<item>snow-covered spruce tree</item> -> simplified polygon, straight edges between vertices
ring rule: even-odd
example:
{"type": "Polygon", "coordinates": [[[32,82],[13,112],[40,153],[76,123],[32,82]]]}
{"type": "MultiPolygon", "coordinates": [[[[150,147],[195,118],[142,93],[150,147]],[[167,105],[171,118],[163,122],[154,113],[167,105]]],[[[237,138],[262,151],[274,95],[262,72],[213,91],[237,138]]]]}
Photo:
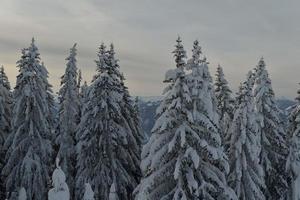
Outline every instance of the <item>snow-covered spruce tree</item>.
{"type": "MultiPolygon", "coordinates": [[[[10,84],[6,75],[4,71],[4,67],[2,66],[1,65],[0,72],[0,171],[2,171],[2,169],[5,163],[5,151],[4,145],[5,141],[9,134],[11,130],[12,110],[12,95],[10,89],[10,84]]],[[[0,173],[0,199],[5,199],[5,197],[4,178],[3,178],[0,173]]]]}
{"type": "Polygon", "coordinates": [[[288,173],[291,180],[289,184],[289,188],[287,198],[289,200],[300,200],[300,189],[299,191],[300,183],[300,90],[297,91],[298,95],[296,98],[297,102],[289,117],[289,133],[292,137],[290,138],[289,145],[289,155],[287,160],[286,167],[288,173]]]}
{"type": "Polygon", "coordinates": [[[219,65],[218,64],[216,75],[215,84],[215,92],[217,100],[217,105],[218,111],[220,118],[220,129],[222,134],[221,135],[223,144],[227,144],[229,137],[227,134],[229,127],[233,118],[234,103],[234,99],[232,97],[232,92],[229,87],[228,84],[227,80],[226,80],[223,72],[223,68],[219,65]]]}
{"type": "Polygon", "coordinates": [[[85,190],[83,198],[83,200],[95,200],[94,195],[94,193],[92,189],[90,184],[88,183],[86,183],[85,186],[85,190]]]}
{"type": "MultiPolygon", "coordinates": [[[[187,70],[191,71],[186,76],[187,81],[191,95],[193,106],[192,111],[195,125],[198,126],[197,131],[200,137],[199,145],[201,149],[205,143],[209,146],[205,145],[204,149],[207,148],[203,153],[203,149],[200,152],[200,156],[203,160],[204,163],[199,167],[204,178],[204,183],[201,179],[202,185],[209,184],[213,184],[216,189],[223,191],[223,199],[235,199],[236,197],[232,189],[228,187],[225,177],[229,171],[228,161],[222,146],[219,127],[219,117],[217,111],[217,100],[216,98],[212,80],[208,68],[208,63],[205,57],[202,56],[202,52],[197,39],[194,43],[192,52],[193,52],[192,58],[187,61],[187,70]],[[213,174],[207,175],[206,175],[209,170],[213,174]]],[[[204,189],[202,193],[205,198],[220,198],[213,194],[204,194],[209,192],[204,189]]]]}
{"type": "MultiPolygon", "coordinates": [[[[55,139],[55,136],[54,131],[56,127],[57,122],[57,118],[56,114],[57,112],[57,108],[55,100],[53,94],[52,86],[48,81],[49,74],[43,62],[42,61],[40,72],[40,74],[44,82],[46,89],[47,95],[46,100],[47,98],[47,107],[46,114],[49,125],[51,129],[51,132],[53,132],[53,134],[50,134],[54,137],[51,139],[55,139]]],[[[34,46],[30,48],[38,48],[34,46]]]]}
{"type": "Polygon", "coordinates": [[[51,158],[52,149],[49,123],[45,114],[47,111],[47,92],[44,79],[41,74],[40,54],[34,43],[33,39],[30,47],[22,50],[22,54],[21,59],[17,62],[19,70],[19,74],[17,77],[16,85],[14,91],[14,100],[13,117],[12,132],[9,136],[5,144],[8,148],[6,156],[6,164],[2,172],[6,179],[6,186],[7,192],[12,193],[23,187],[26,189],[28,199],[33,200],[42,200],[46,198],[48,189],[47,186],[49,182],[49,169],[51,158]]]}
{"type": "Polygon", "coordinates": [[[59,105],[59,120],[58,135],[56,139],[56,144],[58,144],[59,148],[57,156],[61,161],[60,165],[62,169],[66,174],[67,180],[67,184],[69,185],[71,197],[73,196],[73,192],[75,185],[75,166],[76,164],[75,137],[79,115],[79,111],[80,103],[78,87],[77,83],[76,48],[76,44],[70,49],[70,55],[66,58],[67,62],[66,66],[65,73],[61,78],[61,87],[58,93],[59,105]]]}
{"type": "Polygon", "coordinates": [[[78,76],[77,85],[78,91],[80,91],[82,78],[82,73],[80,69],[78,71],[78,76]]]}
{"type": "MultiPolygon", "coordinates": [[[[145,140],[145,136],[143,130],[142,132],[141,124],[138,111],[136,113],[135,104],[130,95],[127,87],[125,84],[125,78],[123,74],[117,71],[116,75],[119,76],[121,85],[122,94],[123,98],[121,102],[121,108],[122,108],[121,112],[124,117],[125,117],[131,133],[135,139],[135,141],[134,145],[131,150],[132,150],[131,154],[136,156],[133,156],[139,160],[134,163],[140,165],[140,157],[142,146],[143,141],[145,140]]],[[[113,66],[118,69],[119,67],[118,61],[115,57],[115,53],[113,44],[111,44],[110,47],[108,59],[111,66],[113,66]]],[[[141,178],[141,171],[139,170],[135,170],[135,176],[141,178]]]]}
{"type": "Polygon", "coordinates": [[[52,182],[53,188],[49,190],[48,195],[48,200],[69,200],[70,198],[70,194],[68,186],[66,182],[66,178],[65,174],[59,165],[59,158],[56,158],[56,168],[53,173],[52,176],[52,182]]]}
{"type": "Polygon", "coordinates": [[[128,121],[131,116],[125,116],[124,113],[124,91],[119,70],[119,66],[116,63],[112,65],[111,49],[107,52],[104,43],[99,47],[98,58],[96,61],[97,67],[97,73],[94,77],[92,82],[88,89],[89,99],[85,107],[77,133],[78,143],[80,150],[78,153],[78,158],[76,184],[76,198],[81,199],[83,195],[84,191],[83,185],[88,182],[94,189],[95,195],[95,199],[100,200],[108,200],[111,187],[114,183],[115,190],[118,198],[123,200],[132,199],[132,192],[139,180],[140,171],[139,166],[140,155],[138,150],[139,144],[138,140],[131,129],[128,121]]]}
{"type": "MultiPolygon", "coordinates": [[[[204,119],[205,123],[201,124],[194,120],[199,117],[204,116],[204,112],[198,110],[198,103],[189,90],[187,83],[187,77],[184,72],[186,53],[179,37],[173,51],[177,68],[167,71],[164,82],[170,83],[164,91],[164,98],[161,104],[157,110],[157,120],[152,130],[152,134],[148,142],[143,149],[141,166],[143,173],[143,177],[141,182],[135,191],[137,200],[182,199],[230,199],[226,182],[225,176],[221,169],[228,168],[228,164],[224,158],[225,155],[220,146],[220,137],[208,120],[204,119]]],[[[201,64],[201,72],[206,63],[199,62],[195,60],[195,63],[190,62],[191,68],[201,64]]],[[[235,197],[233,191],[231,191],[233,198],[235,197]]],[[[197,44],[193,47],[198,48],[197,44]]],[[[195,94],[200,94],[195,91],[195,94]]]]}
{"type": "Polygon", "coordinates": [[[18,196],[18,200],[26,200],[27,198],[27,196],[26,191],[24,187],[22,187],[19,192],[18,196]]]}
{"type": "Polygon", "coordinates": [[[259,157],[261,148],[260,135],[258,125],[257,114],[254,107],[252,92],[252,87],[253,79],[252,72],[249,72],[247,79],[242,85],[237,104],[239,104],[235,111],[233,120],[229,129],[230,140],[229,151],[230,166],[231,168],[228,180],[229,184],[235,191],[239,200],[265,200],[264,189],[265,187],[263,169],[259,162],[259,157]]]}
{"type": "Polygon", "coordinates": [[[287,187],[285,168],[286,158],[288,154],[286,140],[286,134],[279,116],[280,111],[276,104],[274,92],[271,85],[271,81],[268,75],[263,57],[259,62],[255,70],[255,82],[253,88],[253,93],[256,112],[258,113],[259,126],[259,130],[261,134],[261,147],[260,162],[262,165],[265,175],[266,190],[265,194],[267,199],[284,199],[283,195],[285,195],[287,187]]]}

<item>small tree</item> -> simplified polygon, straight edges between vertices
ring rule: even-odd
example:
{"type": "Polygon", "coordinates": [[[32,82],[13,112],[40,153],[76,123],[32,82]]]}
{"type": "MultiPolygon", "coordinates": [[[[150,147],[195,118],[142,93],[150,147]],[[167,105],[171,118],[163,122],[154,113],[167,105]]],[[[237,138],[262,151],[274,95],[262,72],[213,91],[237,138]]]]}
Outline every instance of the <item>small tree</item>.
{"type": "Polygon", "coordinates": [[[26,191],[24,187],[22,187],[19,192],[18,199],[19,200],[26,200],[27,198],[27,196],[26,191]]]}
{"type": "Polygon", "coordinates": [[[50,189],[48,193],[48,199],[51,200],[68,200],[70,199],[70,195],[68,186],[66,182],[66,177],[62,169],[60,168],[59,164],[59,160],[57,157],[56,162],[56,168],[53,173],[52,178],[52,184],[54,188],[50,189]]]}
{"type": "Polygon", "coordinates": [[[94,193],[92,189],[90,184],[88,183],[86,183],[85,186],[85,190],[83,198],[83,200],[95,200],[94,195],[94,193]]]}

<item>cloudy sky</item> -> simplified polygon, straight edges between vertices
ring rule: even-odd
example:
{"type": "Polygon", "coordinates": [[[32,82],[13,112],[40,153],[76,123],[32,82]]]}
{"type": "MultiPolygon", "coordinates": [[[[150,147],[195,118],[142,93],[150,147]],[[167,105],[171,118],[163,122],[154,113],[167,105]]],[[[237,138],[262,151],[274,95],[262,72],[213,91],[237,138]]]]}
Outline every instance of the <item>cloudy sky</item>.
{"type": "Polygon", "coordinates": [[[262,55],[265,59],[277,97],[285,96],[290,98],[294,97],[298,86],[300,71],[300,1],[264,0],[253,0],[249,1],[235,0],[142,0],[16,0],[1,0],[0,11],[0,64],[4,65],[11,82],[14,86],[17,71],[15,62],[20,58],[20,49],[29,45],[32,36],[35,37],[43,60],[47,66],[50,73],[50,81],[54,86],[56,92],[59,87],[59,77],[63,74],[65,66],[65,58],[68,54],[69,49],[76,41],[78,45],[78,67],[82,69],[85,80],[90,81],[95,69],[95,63],[97,48],[101,42],[114,43],[122,70],[127,78],[127,83],[133,95],[160,95],[163,88],[162,80],[166,70],[174,67],[174,62],[171,54],[177,34],[182,37],[185,48],[190,56],[193,40],[198,39],[210,63],[210,70],[213,75],[218,64],[222,65],[231,86],[235,91],[240,81],[244,80],[246,72],[255,66],[262,55]]]}

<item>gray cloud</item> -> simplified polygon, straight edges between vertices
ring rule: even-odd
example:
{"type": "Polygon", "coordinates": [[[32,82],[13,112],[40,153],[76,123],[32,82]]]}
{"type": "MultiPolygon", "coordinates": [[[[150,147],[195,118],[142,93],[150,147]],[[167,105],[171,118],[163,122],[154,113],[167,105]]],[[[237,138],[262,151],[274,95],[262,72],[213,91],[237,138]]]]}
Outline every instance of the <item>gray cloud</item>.
{"type": "Polygon", "coordinates": [[[171,51],[178,33],[183,37],[185,47],[190,55],[193,39],[199,39],[210,62],[211,74],[215,73],[216,66],[220,63],[224,67],[225,73],[232,87],[236,89],[240,81],[244,80],[246,72],[253,68],[261,56],[265,57],[273,84],[277,96],[285,96],[294,97],[297,88],[300,60],[298,59],[300,52],[300,28],[298,20],[300,16],[298,9],[300,5],[300,1],[260,0],[247,1],[231,0],[216,1],[194,0],[185,1],[177,0],[143,0],[130,0],[126,1],[116,0],[74,0],[70,1],[56,0],[2,0],[0,10],[0,63],[6,66],[10,80],[14,83],[17,72],[14,64],[20,55],[20,49],[28,45],[32,36],[36,37],[42,58],[50,71],[50,80],[57,92],[59,85],[59,78],[64,71],[66,57],[69,49],[74,42],[78,43],[78,55],[79,67],[83,69],[84,78],[89,81],[94,74],[96,54],[98,47],[101,42],[109,43],[114,42],[122,69],[127,78],[127,82],[133,95],[159,95],[164,87],[162,81],[164,73],[168,68],[174,67],[171,51]]]}

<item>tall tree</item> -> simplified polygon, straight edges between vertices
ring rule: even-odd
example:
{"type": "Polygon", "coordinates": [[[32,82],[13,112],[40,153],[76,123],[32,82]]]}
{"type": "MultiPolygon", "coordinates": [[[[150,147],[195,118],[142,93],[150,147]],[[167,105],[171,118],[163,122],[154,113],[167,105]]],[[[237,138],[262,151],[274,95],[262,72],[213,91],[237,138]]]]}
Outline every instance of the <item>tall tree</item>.
{"type": "MultiPolygon", "coordinates": [[[[4,144],[6,140],[6,139],[11,131],[12,110],[12,105],[13,103],[11,91],[10,84],[6,75],[4,71],[4,67],[2,66],[1,65],[0,72],[0,171],[1,171],[5,163],[5,158],[4,160],[5,155],[5,151],[4,144]]],[[[0,173],[0,199],[5,199],[5,195],[4,178],[3,178],[0,173]]]]}
{"type": "Polygon", "coordinates": [[[230,136],[227,135],[229,127],[233,118],[234,106],[234,100],[232,97],[232,92],[229,87],[223,71],[223,68],[219,65],[218,64],[215,82],[215,92],[217,100],[217,106],[220,118],[220,123],[221,135],[223,144],[227,145],[230,136]]]}
{"type": "Polygon", "coordinates": [[[16,86],[14,92],[14,99],[15,101],[13,111],[13,129],[5,145],[9,147],[6,156],[7,162],[2,172],[6,179],[6,190],[11,193],[17,191],[23,187],[26,189],[28,199],[35,200],[42,200],[46,198],[47,194],[49,179],[49,169],[52,151],[50,129],[46,114],[47,110],[47,93],[44,78],[40,72],[42,67],[40,63],[40,55],[33,39],[29,48],[23,49],[21,59],[17,62],[19,70],[19,74],[17,77],[16,86]]]}
{"type": "Polygon", "coordinates": [[[132,192],[139,180],[140,169],[139,168],[140,159],[138,138],[131,129],[129,122],[130,116],[125,115],[123,104],[124,96],[124,88],[122,84],[121,75],[117,60],[112,60],[112,49],[107,51],[104,44],[99,47],[98,58],[96,61],[97,67],[97,73],[94,77],[88,91],[89,95],[89,100],[85,106],[77,134],[79,141],[78,145],[81,149],[78,153],[77,179],[76,198],[81,200],[83,193],[83,184],[89,182],[94,189],[95,195],[95,199],[108,200],[112,185],[114,185],[118,199],[132,199],[132,192]]]}
{"type": "Polygon", "coordinates": [[[264,190],[265,186],[263,169],[259,162],[260,162],[259,157],[261,148],[260,135],[257,120],[257,113],[255,112],[252,93],[253,79],[252,72],[249,72],[247,79],[242,85],[237,102],[238,106],[235,111],[233,120],[229,130],[230,139],[229,154],[231,170],[228,180],[230,185],[235,191],[239,200],[265,200],[264,190]]]}
{"type": "MultiPolygon", "coordinates": [[[[200,167],[202,169],[201,174],[204,180],[200,180],[202,185],[211,184],[217,189],[223,191],[223,196],[221,198],[225,199],[235,199],[236,197],[233,190],[227,185],[226,176],[229,171],[228,161],[222,146],[219,124],[219,116],[217,112],[217,101],[212,80],[208,67],[208,63],[205,56],[202,55],[202,51],[198,41],[196,40],[193,45],[193,53],[192,58],[187,61],[187,68],[190,72],[187,76],[187,80],[191,94],[193,106],[192,112],[193,114],[194,122],[198,128],[196,129],[200,137],[199,146],[205,143],[207,144],[207,150],[205,153],[201,150],[199,154],[204,161],[200,167]],[[208,173],[214,177],[206,176],[207,172],[208,173]]],[[[216,195],[208,189],[204,188],[201,192],[205,198],[220,198],[216,195]]]]}
{"type": "Polygon", "coordinates": [[[300,200],[300,193],[299,189],[300,185],[300,90],[297,91],[298,95],[296,98],[297,102],[297,103],[293,109],[289,117],[289,135],[291,135],[291,137],[289,143],[289,155],[287,161],[286,168],[288,173],[291,180],[289,184],[289,190],[286,199],[291,200],[300,200]]]}
{"type": "MultiPolygon", "coordinates": [[[[143,149],[141,166],[143,173],[143,178],[140,184],[135,190],[137,200],[164,199],[227,199],[234,198],[234,193],[227,186],[226,180],[222,169],[228,168],[228,164],[224,158],[225,155],[221,148],[220,137],[216,131],[217,130],[204,115],[204,111],[199,109],[201,102],[209,104],[211,100],[209,96],[210,89],[206,85],[205,89],[198,87],[200,91],[192,91],[191,93],[187,83],[192,82],[192,78],[197,79],[194,77],[186,76],[184,72],[186,53],[179,37],[176,42],[174,53],[176,68],[171,70],[167,71],[164,82],[169,83],[164,92],[164,98],[161,104],[157,110],[157,120],[152,130],[152,134],[148,142],[143,149]],[[199,95],[206,93],[206,96],[199,95]],[[205,122],[201,125],[200,121],[205,122]]],[[[199,71],[204,72],[200,75],[206,74],[207,62],[198,61],[199,55],[195,54],[194,59],[189,62],[189,69],[199,67],[199,71]]],[[[198,42],[194,42],[194,50],[198,49],[198,42]]],[[[216,116],[209,112],[209,116],[216,116]]],[[[203,79],[202,75],[198,80],[203,79]]],[[[196,84],[201,83],[196,81],[196,84]]]]}
{"type": "Polygon", "coordinates": [[[46,92],[47,108],[45,114],[46,112],[47,119],[50,126],[51,132],[54,134],[51,134],[54,140],[55,135],[54,132],[57,121],[56,115],[57,111],[57,108],[55,100],[53,94],[52,85],[48,82],[49,74],[49,73],[45,66],[43,62],[42,61],[40,71],[39,71],[41,78],[42,78],[46,88],[46,92]]]}
{"type": "Polygon", "coordinates": [[[255,81],[253,91],[255,106],[259,119],[259,130],[261,133],[261,148],[260,161],[263,167],[265,175],[266,191],[266,195],[267,199],[278,199],[283,198],[282,195],[286,193],[287,185],[286,181],[285,166],[287,154],[286,135],[282,122],[279,117],[280,111],[276,104],[274,92],[272,88],[271,81],[268,74],[264,60],[261,58],[255,70],[255,81]]]}
{"type": "Polygon", "coordinates": [[[76,45],[76,43],[70,50],[70,55],[66,58],[67,62],[66,66],[65,73],[61,78],[61,87],[58,94],[59,104],[59,133],[56,142],[59,146],[59,149],[57,155],[61,162],[61,168],[66,174],[67,179],[67,183],[69,186],[71,196],[72,198],[74,190],[75,184],[75,166],[76,164],[75,137],[77,126],[79,119],[79,111],[80,103],[78,87],[77,80],[77,63],[76,56],[77,52],[76,45]]]}

